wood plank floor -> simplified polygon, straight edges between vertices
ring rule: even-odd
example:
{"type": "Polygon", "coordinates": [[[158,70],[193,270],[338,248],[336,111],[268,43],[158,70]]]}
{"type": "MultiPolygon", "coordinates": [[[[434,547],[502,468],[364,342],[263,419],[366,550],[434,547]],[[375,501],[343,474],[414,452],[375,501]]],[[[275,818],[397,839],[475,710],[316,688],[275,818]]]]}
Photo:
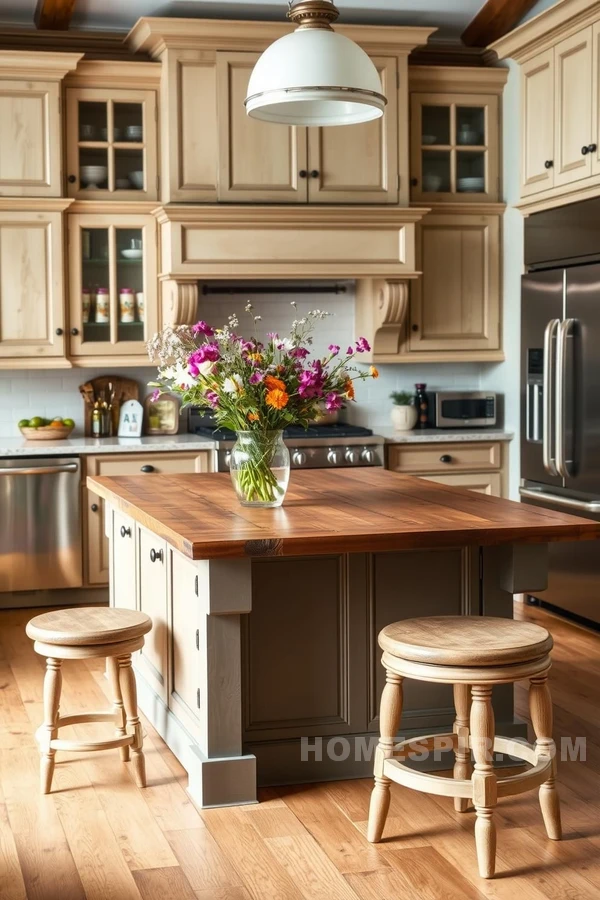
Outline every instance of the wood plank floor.
{"type": "MultiPolygon", "coordinates": [[[[185,792],[186,772],[145,720],[148,788],[137,789],[129,765],[121,763],[116,750],[92,754],[58,754],[53,795],[38,794],[38,754],[32,733],[42,720],[42,663],[23,631],[32,610],[0,612],[0,899],[5,900],[189,900],[438,900],[513,900],[517,895],[532,900],[597,900],[600,896],[600,637],[538,610],[516,605],[516,615],[549,626],[556,639],[551,685],[555,702],[556,736],[586,737],[588,761],[560,763],[559,774],[565,838],[560,844],[546,840],[535,792],[503,801],[498,809],[498,878],[483,882],[477,874],[472,832],[474,816],[455,814],[450,800],[420,794],[392,785],[392,803],[383,843],[373,847],[364,838],[371,781],[364,780],[263,790],[258,806],[197,811],[185,792]]],[[[108,690],[101,661],[64,662],[63,714],[105,707],[108,690]]],[[[106,726],[82,725],[63,730],[79,737],[100,735],[106,726]]],[[[527,716],[527,686],[517,686],[517,711],[527,716]]]]}

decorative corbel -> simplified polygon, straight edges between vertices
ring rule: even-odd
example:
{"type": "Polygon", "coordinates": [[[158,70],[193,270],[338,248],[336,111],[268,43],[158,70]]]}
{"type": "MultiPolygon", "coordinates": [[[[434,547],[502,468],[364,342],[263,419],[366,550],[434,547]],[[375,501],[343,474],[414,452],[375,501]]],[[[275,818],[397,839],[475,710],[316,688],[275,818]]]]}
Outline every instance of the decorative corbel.
{"type": "Polygon", "coordinates": [[[162,313],[162,325],[178,325],[193,324],[197,319],[198,295],[198,284],[197,280],[166,278],[161,283],[162,313]]]}
{"type": "Polygon", "coordinates": [[[402,353],[406,337],[406,325],[409,307],[409,284],[407,280],[397,281],[378,279],[370,279],[357,282],[357,326],[370,340],[373,358],[384,356],[396,356],[402,353]]]}

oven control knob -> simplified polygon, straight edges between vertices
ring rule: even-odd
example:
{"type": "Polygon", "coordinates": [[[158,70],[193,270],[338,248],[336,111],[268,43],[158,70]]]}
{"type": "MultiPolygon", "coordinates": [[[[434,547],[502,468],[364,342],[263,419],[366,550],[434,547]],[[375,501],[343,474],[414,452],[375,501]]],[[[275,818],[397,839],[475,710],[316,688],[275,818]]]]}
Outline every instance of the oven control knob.
{"type": "Polygon", "coordinates": [[[358,453],[355,449],[347,448],[344,455],[345,461],[350,465],[355,465],[359,462],[359,458],[358,453]]]}
{"type": "Polygon", "coordinates": [[[305,465],[307,461],[307,455],[305,452],[295,449],[292,453],[292,461],[294,465],[300,467],[305,465]]]}
{"type": "Polygon", "coordinates": [[[327,462],[331,465],[338,465],[340,462],[340,454],[338,450],[333,448],[329,448],[327,454],[327,462]]]}
{"type": "Polygon", "coordinates": [[[364,448],[361,454],[361,460],[364,464],[371,465],[375,463],[375,454],[373,450],[369,448],[364,448]]]}

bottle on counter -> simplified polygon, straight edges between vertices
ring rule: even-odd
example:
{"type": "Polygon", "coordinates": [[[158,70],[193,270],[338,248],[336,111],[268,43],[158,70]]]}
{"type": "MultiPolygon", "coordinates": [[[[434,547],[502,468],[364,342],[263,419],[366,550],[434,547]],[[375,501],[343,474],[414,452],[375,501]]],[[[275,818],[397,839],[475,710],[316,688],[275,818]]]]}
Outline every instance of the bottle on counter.
{"type": "Polygon", "coordinates": [[[96,291],[95,302],[95,319],[96,323],[108,323],[110,316],[110,300],[108,288],[99,287],[96,291]]]}
{"type": "Polygon", "coordinates": [[[123,323],[133,323],[135,320],[135,306],[134,293],[131,288],[124,287],[120,289],[119,296],[120,322],[123,323]]]}
{"type": "Polygon", "coordinates": [[[427,385],[423,383],[418,383],[414,385],[416,390],[415,397],[415,405],[418,413],[417,428],[428,428],[428,400],[426,392],[427,385]]]}

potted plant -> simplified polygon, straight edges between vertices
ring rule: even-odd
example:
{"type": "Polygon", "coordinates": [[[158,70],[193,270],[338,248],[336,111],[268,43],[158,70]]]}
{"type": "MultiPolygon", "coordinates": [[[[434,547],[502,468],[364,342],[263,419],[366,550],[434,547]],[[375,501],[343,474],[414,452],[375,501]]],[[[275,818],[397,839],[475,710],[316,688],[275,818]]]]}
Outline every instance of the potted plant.
{"type": "Polygon", "coordinates": [[[403,390],[398,392],[393,392],[389,395],[394,404],[391,411],[391,420],[396,431],[408,431],[413,429],[417,422],[418,416],[418,412],[414,404],[414,396],[410,393],[403,390]]]}

